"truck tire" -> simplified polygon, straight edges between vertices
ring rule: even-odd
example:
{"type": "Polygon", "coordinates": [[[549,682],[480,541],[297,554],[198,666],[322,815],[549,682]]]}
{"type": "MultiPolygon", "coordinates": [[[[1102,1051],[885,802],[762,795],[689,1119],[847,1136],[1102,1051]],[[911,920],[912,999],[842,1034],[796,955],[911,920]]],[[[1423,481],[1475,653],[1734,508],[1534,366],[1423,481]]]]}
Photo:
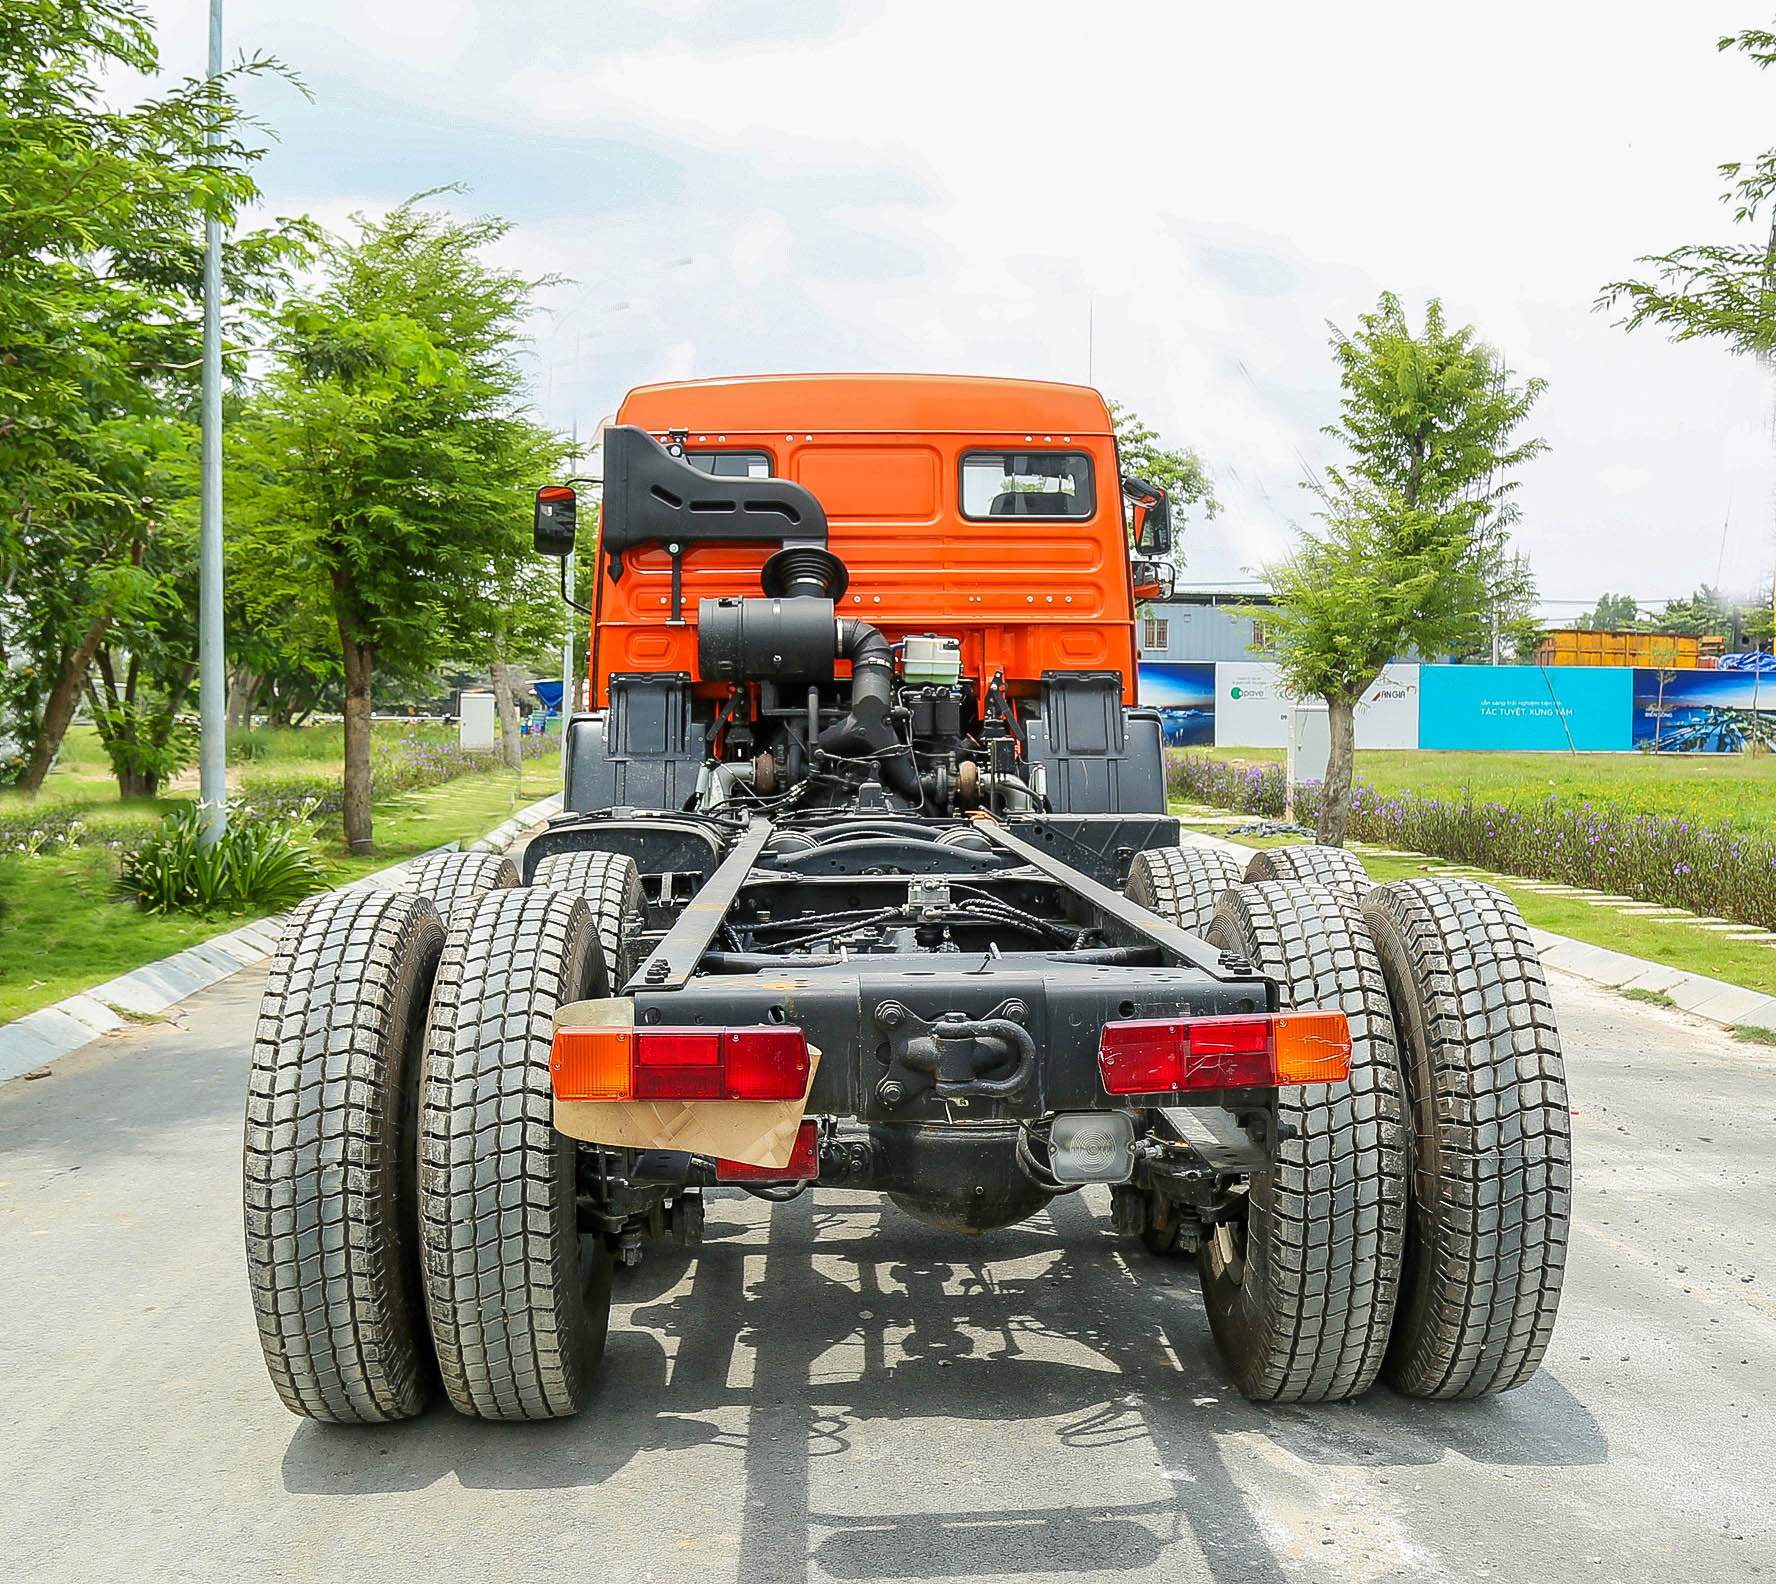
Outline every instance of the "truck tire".
{"type": "Polygon", "coordinates": [[[634,945],[646,908],[640,872],[631,856],[603,851],[578,851],[553,854],[538,863],[531,885],[583,896],[592,912],[600,944],[604,982],[592,993],[598,997],[618,994],[634,970],[634,945]]]}
{"type": "Polygon", "coordinates": [[[441,1378],[450,1401],[462,1414],[500,1420],[537,1420],[577,1414],[589,1395],[608,1329],[612,1256],[600,1234],[581,1236],[576,1217],[576,1145],[555,1131],[549,1063],[556,1007],[588,996],[603,971],[591,910],[581,897],[522,887],[489,892],[454,921],[439,968],[425,1053],[420,1126],[419,1222],[426,1300],[441,1378]]]}
{"type": "Polygon", "coordinates": [[[1318,884],[1360,900],[1374,885],[1361,861],[1345,849],[1311,843],[1258,850],[1247,867],[1244,875],[1248,881],[1295,880],[1318,884]]]}
{"type": "Polygon", "coordinates": [[[1521,915],[1504,893],[1472,880],[1426,878],[1392,882],[1372,890],[1363,904],[1396,1011],[1414,1127],[1413,1203],[1399,1309],[1386,1370],[1390,1383],[1407,1395],[1442,1399],[1490,1395],[1520,1385],[1534,1375],[1550,1339],[1562,1284],[1570,1211],[1570,1121],[1560,1042],[1541,965],[1521,915]]]}
{"type": "Polygon", "coordinates": [[[414,1221],[415,1102],[428,999],[445,936],[432,902],[413,893],[355,890],[323,894],[300,905],[285,929],[269,970],[252,1051],[244,1139],[244,1214],[247,1264],[254,1308],[267,1368],[279,1396],[294,1413],[338,1423],[384,1423],[418,1414],[431,1395],[435,1375],[425,1334],[414,1221]]]}
{"type": "Polygon", "coordinates": [[[1282,1086],[1277,1095],[1278,1138],[1271,1170],[1250,1180],[1244,1222],[1218,1225],[1203,1242],[1198,1261],[1211,1330],[1241,1392],[1259,1401],[1316,1402],[1356,1397],[1370,1387],[1383,1365],[1395,1310],[1407,1218],[1408,1170],[1406,1102],[1392,1011],[1376,950],[1353,901],[1318,885],[1277,879],[1242,886],[1223,895],[1208,933],[1211,942],[1248,958],[1279,982],[1284,1007],[1342,1009],[1350,1022],[1352,1057],[1349,1083],[1282,1086]]]}
{"type": "Polygon", "coordinates": [[[1221,893],[1241,882],[1243,875],[1241,861],[1219,848],[1195,846],[1143,850],[1135,855],[1124,890],[1126,898],[1198,935],[1206,931],[1221,893]]]}
{"type": "Polygon", "coordinates": [[[508,856],[487,852],[445,851],[427,854],[414,861],[407,870],[402,889],[416,891],[432,900],[440,915],[447,923],[454,909],[492,890],[516,886],[519,880],[517,868],[508,856]]]}

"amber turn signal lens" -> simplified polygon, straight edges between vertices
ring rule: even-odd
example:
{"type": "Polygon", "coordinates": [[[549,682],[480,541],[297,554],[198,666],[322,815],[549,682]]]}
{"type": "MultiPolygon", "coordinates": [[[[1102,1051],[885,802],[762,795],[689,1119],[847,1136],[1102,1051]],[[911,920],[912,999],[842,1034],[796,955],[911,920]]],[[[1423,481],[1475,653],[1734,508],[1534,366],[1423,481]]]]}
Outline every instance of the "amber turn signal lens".
{"type": "Polygon", "coordinates": [[[611,1026],[557,1029],[554,1039],[551,1060],[551,1081],[556,1098],[570,1100],[603,1100],[628,1099],[633,1092],[633,1050],[636,1032],[633,1027],[611,1026]]]}
{"type": "Polygon", "coordinates": [[[1352,1047],[1347,1015],[1339,1011],[1308,1011],[1277,1014],[1273,1020],[1273,1060],[1277,1084],[1327,1083],[1345,1081],[1349,1076],[1352,1047]]]}

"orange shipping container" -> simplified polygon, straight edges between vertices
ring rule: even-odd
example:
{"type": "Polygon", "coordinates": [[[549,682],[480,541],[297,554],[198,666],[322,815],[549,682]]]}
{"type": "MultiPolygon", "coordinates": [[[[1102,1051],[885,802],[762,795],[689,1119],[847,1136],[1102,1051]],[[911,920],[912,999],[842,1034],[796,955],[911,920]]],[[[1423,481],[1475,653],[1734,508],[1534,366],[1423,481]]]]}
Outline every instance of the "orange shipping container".
{"type": "Polygon", "coordinates": [[[1721,638],[1625,631],[1563,629],[1547,635],[1537,652],[1537,662],[1543,665],[1576,666],[1629,666],[1668,669],[1694,669],[1704,664],[1704,658],[1720,655],[1723,646],[1721,638]]]}

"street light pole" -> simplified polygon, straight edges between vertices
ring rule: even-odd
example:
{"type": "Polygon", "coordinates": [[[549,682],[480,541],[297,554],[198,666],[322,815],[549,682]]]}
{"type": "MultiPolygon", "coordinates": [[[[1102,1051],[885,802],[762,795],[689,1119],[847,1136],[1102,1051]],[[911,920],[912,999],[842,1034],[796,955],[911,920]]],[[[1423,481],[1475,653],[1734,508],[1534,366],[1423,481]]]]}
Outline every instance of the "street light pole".
{"type": "MultiPolygon", "coordinates": [[[[575,588],[575,555],[570,552],[564,563],[565,583],[565,633],[562,652],[562,692],[560,705],[562,750],[565,755],[568,724],[576,708],[578,687],[575,663],[577,628],[577,615],[573,604],[575,588]]],[[[577,464],[580,459],[577,419],[573,427],[573,460],[577,464]]]]}
{"type": "MultiPolygon", "coordinates": [[[[213,208],[206,220],[203,313],[201,494],[199,598],[200,801],[204,806],[203,844],[214,844],[226,831],[226,713],[223,618],[221,344],[221,220],[213,208]]],[[[209,0],[208,75],[214,81],[222,72],[222,0],[209,0]]],[[[207,139],[212,149],[219,144],[219,132],[213,127],[207,139]]]]}

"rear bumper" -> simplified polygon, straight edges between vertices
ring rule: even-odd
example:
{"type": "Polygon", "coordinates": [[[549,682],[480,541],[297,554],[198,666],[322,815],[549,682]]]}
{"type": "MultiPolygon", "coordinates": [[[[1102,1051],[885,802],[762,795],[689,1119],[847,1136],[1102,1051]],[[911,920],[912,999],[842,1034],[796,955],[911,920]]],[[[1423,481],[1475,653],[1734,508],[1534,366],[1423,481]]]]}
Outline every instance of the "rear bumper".
{"type": "MultiPolygon", "coordinates": [[[[1267,979],[1218,979],[1195,969],[1078,963],[1038,953],[995,956],[973,953],[862,956],[837,964],[738,974],[702,974],[671,991],[634,990],[636,1023],[666,1026],[788,1024],[800,1027],[821,1058],[807,1104],[807,1114],[883,1124],[1030,1121],[1059,1111],[1106,1110],[1179,1104],[1179,1096],[1109,1096],[1098,1065],[1100,1030],[1119,1019],[1203,1017],[1274,1010],[1274,988],[1267,979]]],[[[1193,1091],[1187,1103],[1213,1106],[1247,1092],[1193,1091]]]]}

